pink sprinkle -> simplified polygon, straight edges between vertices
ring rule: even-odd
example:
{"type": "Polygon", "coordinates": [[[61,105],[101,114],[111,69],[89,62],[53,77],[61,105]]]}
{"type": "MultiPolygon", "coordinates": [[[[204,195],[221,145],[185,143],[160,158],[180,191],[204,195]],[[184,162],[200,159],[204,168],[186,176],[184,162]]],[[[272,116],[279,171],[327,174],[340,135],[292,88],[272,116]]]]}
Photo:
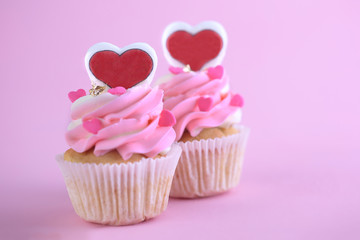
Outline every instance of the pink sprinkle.
{"type": "Polygon", "coordinates": [[[176,75],[182,73],[183,73],[183,68],[176,67],[170,66],[169,69],[170,72],[176,75]]]}
{"type": "Polygon", "coordinates": [[[102,122],[98,119],[96,118],[94,119],[83,121],[83,128],[87,130],[89,132],[95,134],[99,133],[98,132],[102,127],[102,122]]]}
{"type": "Polygon", "coordinates": [[[220,79],[222,78],[224,73],[224,69],[223,66],[219,65],[215,67],[212,67],[208,68],[207,73],[210,79],[220,79]]]}
{"type": "Polygon", "coordinates": [[[201,97],[197,100],[197,104],[200,110],[201,111],[205,111],[205,112],[209,111],[212,107],[213,103],[213,99],[210,97],[201,97]]]}
{"type": "Polygon", "coordinates": [[[109,93],[113,95],[117,95],[119,96],[125,93],[126,91],[127,90],[123,87],[119,86],[119,87],[112,88],[108,90],[109,93]]]}
{"type": "Polygon", "coordinates": [[[232,106],[239,107],[243,107],[244,103],[244,101],[241,95],[237,94],[235,94],[232,98],[230,102],[231,107],[232,106]]]}
{"type": "Polygon", "coordinates": [[[68,96],[71,102],[74,102],[81,97],[86,96],[86,91],[83,89],[79,89],[76,91],[72,91],[68,93],[68,96]]]}
{"type": "Polygon", "coordinates": [[[169,111],[164,109],[161,113],[158,125],[161,127],[170,127],[175,125],[176,124],[176,120],[174,115],[169,111]]]}

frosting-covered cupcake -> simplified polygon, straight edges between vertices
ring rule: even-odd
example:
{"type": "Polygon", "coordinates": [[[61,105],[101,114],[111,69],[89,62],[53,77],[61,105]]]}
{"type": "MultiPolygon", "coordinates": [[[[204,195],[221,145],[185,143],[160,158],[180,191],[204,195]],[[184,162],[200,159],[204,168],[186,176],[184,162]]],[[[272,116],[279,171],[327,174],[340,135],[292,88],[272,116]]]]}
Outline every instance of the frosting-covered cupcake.
{"type": "Polygon", "coordinates": [[[95,97],[90,95],[84,96],[75,101],[72,105],[71,110],[71,115],[72,121],[69,126],[66,136],[66,141],[73,150],[81,153],[90,150],[96,157],[100,157],[112,151],[116,150],[122,159],[129,160],[135,154],[141,154],[147,157],[154,157],[161,152],[165,154],[174,141],[175,134],[171,124],[167,125],[161,122],[161,113],[173,117],[169,111],[163,111],[163,91],[156,87],[152,89],[148,84],[127,89],[120,87],[114,88],[106,92],[95,97]]]}
{"type": "Polygon", "coordinates": [[[189,198],[209,196],[223,192],[237,185],[240,177],[245,146],[249,129],[240,125],[243,103],[243,97],[230,91],[227,74],[226,76],[223,66],[218,65],[224,56],[227,43],[226,33],[222,26],[215,22],[204,22],[194,27],[181,22],[176,22],[167,27],[163,36],[163,44],[166,57],[171,65],[170,69],[171,75],[159,80],[160,88],[164,90],[164,108],[171,111],[177,120],[174,126],[176,138],[183,150],[174,178],[170,196],[189,198]]]}
{"type": "Polygon", "coordinates": [[[56,156],[63,174],[70,198],[76,213],[85,220],[98,223],[116,225],[124,225],[136,223],[156,216],[166,209],[173,175],[182,149],[178,145],[173,144],[176,134],[172,127],[175,123],[175,118],[171,112],[163,109],[163,91],[149,86],[156,67],[156,55],[153,49],[146,44],[133,44],[122,49],[107,43],[99,43],[90,48],[85,58],[85,64],[93,85],[89,95],[82,89],[69,93],[69,98],[73,103],[71,109],[71,122],[66,133],[66,140],[70,147],[64,154],[56,156]]]}
{"type": "Polygon", "coordinates": [[[242,97],[229,91],[228,83],[228,79],[224,74],[223,66],[218,66],[215,68],[209,68],[204,71],[194,72],[178,72],[167,82],[160,85],[160,88],[164,90],[164,109],[170,109],[175,116],[177,121],[174,127],[177,136],[175,140],[179,141],[183,136],[185,131],[194,137],[198,136],[203,129],[212,128],[232,128],[234,124],[241,122],[241,108],[243,105],[242,97]]]}

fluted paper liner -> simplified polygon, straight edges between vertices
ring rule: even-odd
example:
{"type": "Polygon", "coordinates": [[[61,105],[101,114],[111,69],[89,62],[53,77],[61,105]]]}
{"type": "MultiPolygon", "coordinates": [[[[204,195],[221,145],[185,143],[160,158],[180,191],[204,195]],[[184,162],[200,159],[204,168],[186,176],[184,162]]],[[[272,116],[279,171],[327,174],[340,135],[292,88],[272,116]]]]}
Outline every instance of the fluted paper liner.
{"type": "Polygon", "coordinates": [[[241,125],[239,133],[224,137],[197,141],[185,142],[178,142],[183,150],[177,167],[175,173],[170,194],[171,197],[188,198],[204,197],[214,195],[228,190],[234,187],[239,183],[246,144],[250,129],[241,125]]]}
{"type": "Polygon", "coordinates": [[[166,156],[158,158],[144,158],[138,162],[133,163],[111,164],[79,163],[70,162],[63,159],[63,155],[58,155],[56,158],[63,174],[70,199],[75,210],[78,215],[85,220],[97,223],[113,225],[125,225],[137,223],[156,216],[163,212],[167,207],[170,189],[175,169],[182,149],[177,145],[173,145],[171,149],[166,156]]]}

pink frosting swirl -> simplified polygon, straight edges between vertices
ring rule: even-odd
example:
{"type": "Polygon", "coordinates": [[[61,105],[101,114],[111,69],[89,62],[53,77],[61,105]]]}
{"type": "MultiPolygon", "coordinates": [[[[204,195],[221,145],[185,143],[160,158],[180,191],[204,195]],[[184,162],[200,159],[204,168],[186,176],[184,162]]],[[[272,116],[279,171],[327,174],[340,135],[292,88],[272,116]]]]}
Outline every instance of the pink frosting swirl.
{"type": "Polygon", "coordinates": [[[148,86],[139,86],[129,89],[121,95],[114,95],[108,92],[103,93],[97,96],[93,96],[89,95],[81,97],[74,102],[71,109],[71,115],[72,121],[69,126],[66,136],[66,140],[70,147],[79,152],[84,152],[94,147],[94,153],[97,157],[103,155],[115,149],[126,161],[135,153],[143,154],[148,157],[152,157],[169,148],[174,141],[175,137],[174,129],[170,126],[159,126],[159,122],[163,106],[162,100],[163,96],[163,91],[157,88],[152,88],[148,86]],[[101,125],[96,132],[91,131],[83,124],[88,121],[93,121],[94,119],[101,125]]]}
{"type": "Polygon", "coordinates": [[[182,72],[175,75],[169,81],[162,84],[159,87],[164,90],[164,108],[170,110],[174,115],[176,119],[176,124],[174,127],[176,134],[176,140],[180,139],[186,128],[192,136],[198,135],[203,128],[217,127],[221,125],[232,115],[239,111],[242,104],[242,99],[239,94],[234,94],[227,90],[228,84],[228,79],[223,72],[222,66],[216,66],[217,70],[221,70],[219,75],[210,74],[215,68],[197,72],[182,72]]]}

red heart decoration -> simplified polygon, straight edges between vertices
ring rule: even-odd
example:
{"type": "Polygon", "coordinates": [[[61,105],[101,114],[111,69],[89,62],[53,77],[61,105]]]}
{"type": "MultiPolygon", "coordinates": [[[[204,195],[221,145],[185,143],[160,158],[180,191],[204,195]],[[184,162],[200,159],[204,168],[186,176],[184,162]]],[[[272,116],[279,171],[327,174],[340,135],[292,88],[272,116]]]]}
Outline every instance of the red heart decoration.
{"type": "Polygon", "coordinates": [[[172,57],[185,65],[189,64],[192,71],[199,71],[206,63],[218,56],[223,46],[223,42],[220,35],[214,31],[210,30],[203,30],[193,35],[185,31],[181,30],[173,33],[168,37],[166,44],[167,48],[169,52],[172,57]]]}
{"type": "Polygon", "coordinates": [[[87,130],[89,132],[95,134],[99,133],[98,132],[102,127],[102,122],[98,119],[96,118],[94,119],[83,121],[83,128],[87,130]]]}
{"type": "Polygon", "coordinates": [[[131,49],[126,51],[119,55],[119,54],[113,51],[107,50],[96,52],[91,58],[89,62],[89,66],[90,70],[95,77],[99,80],[103,82],[112,88],[119,87],[123,87],[126,89],[130,88],[146,79],[150,74],[153,68],[154,63],[153,63],[152,59],[148,53],[142,50],[138,49],[131,49]]]}
{"type": "Polygon", "coordinates": [[[119,96],[125,93],[126,91],[126,89],[122,87],[115,87],[117,88],[112,88],[108,90],[109,93],[113,95],[117,95],[119,96]]]}
{"type": "Polygon", "coordinates": [[[170,127],[175,125],[176,121],[175,116],[169,111],[165,109],[161,112],[160,117],[158,124],[161,127],[170,127]]]}
{"type": "Polygon", "coordinates": [[[200,111],[204,111],[205,112],[209,111],[212,107],[213,103],[213,99],[210,97],[201,97],[197,100],[197,104],[198,106],[200,111]]]}
{"type": "Polygon", "coordinates": [[[170,65],[169,70],[171,73],[176,75],[184,72],[183,69],[184,68],[175,67],[171,66],[170,65]]]}
{"type": "Polygon", "coordinates": [[[86,96],[86,91],[83,89],[79,89],[76,91],[72,91],[68,93],[68,96],[71,102],[74,102],[81,97],[86,96]]]}
{"type": "Polygon", "coordinates": [[[232,98],[230,102],[231,107],[232,106],[239,107],[243,107],[244,103],[244,101],[241,95],[237,94],[235,94],[232,98]]]}
{"type": "Polygon", "coordinates": [[[224,73],[224,69],[220,64],[219,66],[213,67],[208,68],[208,69],[207,73],[210,79],[221,79],[224,73]]]}

